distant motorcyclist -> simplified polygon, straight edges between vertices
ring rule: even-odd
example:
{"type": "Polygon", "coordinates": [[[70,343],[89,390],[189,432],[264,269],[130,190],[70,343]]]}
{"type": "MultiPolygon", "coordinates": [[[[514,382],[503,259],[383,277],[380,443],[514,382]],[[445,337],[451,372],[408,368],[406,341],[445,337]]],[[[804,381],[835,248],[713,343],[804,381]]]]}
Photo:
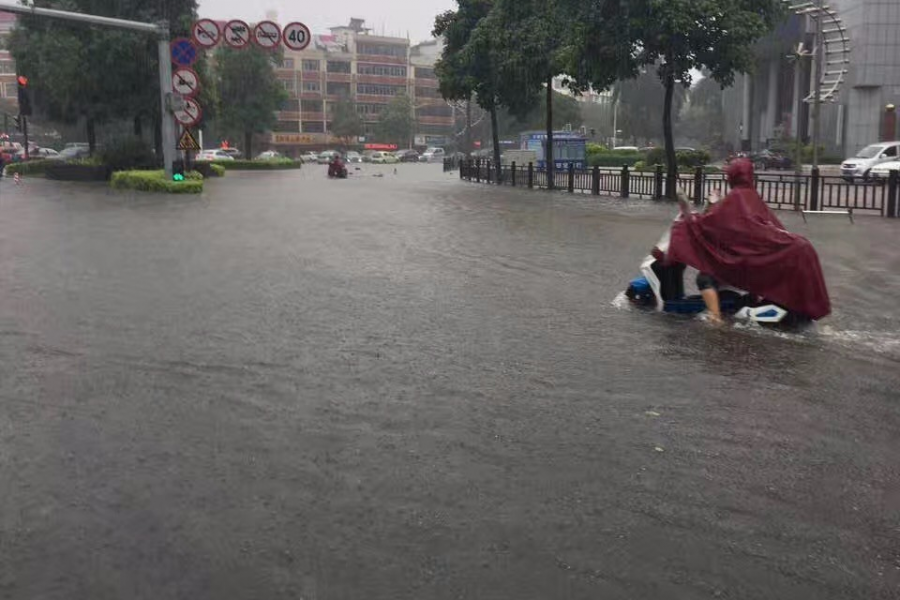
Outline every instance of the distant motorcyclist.
{"type": "Polygon", "coordinates": [[[328,176],[331,177],[343,178],[347,176],[347,170],[341,154],[340,152],[335,152],[330,163],[329,162],[328,176]]]}

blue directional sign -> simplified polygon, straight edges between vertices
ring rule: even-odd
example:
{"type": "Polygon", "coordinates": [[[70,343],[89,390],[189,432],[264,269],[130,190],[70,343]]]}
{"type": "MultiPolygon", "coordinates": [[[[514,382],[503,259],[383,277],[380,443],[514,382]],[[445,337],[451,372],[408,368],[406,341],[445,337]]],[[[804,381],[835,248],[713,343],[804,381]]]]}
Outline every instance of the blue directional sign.
{"type": "Polygon", "coordinates": [[[171,54],[172,62],[180,66],[191,66],[197,59],[197,52],[196,48],[191,40],[186,38],[177,38],[171,42],[171,54]]]}

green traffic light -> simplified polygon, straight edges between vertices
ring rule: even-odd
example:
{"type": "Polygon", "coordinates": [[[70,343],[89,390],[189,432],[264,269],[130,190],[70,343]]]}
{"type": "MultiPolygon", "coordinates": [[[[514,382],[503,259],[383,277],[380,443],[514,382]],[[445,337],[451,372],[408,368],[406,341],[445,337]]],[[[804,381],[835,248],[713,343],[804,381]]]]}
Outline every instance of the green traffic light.
{"type": "Polygon", "coordinates": [[[184,181],[185,178],[183,174],[177,173],[176,172],[173,176],[173,180],[176,181],[184,181]]]}

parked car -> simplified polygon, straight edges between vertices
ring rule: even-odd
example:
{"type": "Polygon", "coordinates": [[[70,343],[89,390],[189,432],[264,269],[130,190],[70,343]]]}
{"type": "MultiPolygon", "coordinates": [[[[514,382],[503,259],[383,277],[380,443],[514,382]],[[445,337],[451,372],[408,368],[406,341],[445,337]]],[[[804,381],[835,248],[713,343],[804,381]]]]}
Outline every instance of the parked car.
{"type": "Polygon", "coordinates": [[[751,160],[754,164],[754,168],[758,171],[773,170],[787,170],[792,168],[794,164],[792,159],[784,154],[766,149],[751,155],[751,160]]]}
{"type": "Polygon", "coordinates": [[[221,149],[209,149],[207,150],[203,150],[196,155],[196,160],[201,161],[235,161],[234,157],[230,155],[221,149]]]}
{"type": "Polygon", "coordinates": [[[346,153],[346,162],[351,163],[362,163],[362,155],[355,151],[350,151],[346,153]]]}
{"type": "Polygon", "coordinates": [[[420,158],[419,154],[416,150],[412,149],[407,149],[405,150],[399,150],[393,154],[395,155],[401,163],[412,162],[418,162],[420,158]]]}
{"type": "Polygon", "coordinates": [[[68,145],[53,159],[60,160],[74,160],[90,157],[90,151],[88,146],[74,145],[68,145]]]}
{"type": "Polygon", "coordinates": [[[891,171],[900,171],[900,160],[896,160],[894,161],[882,163],[874,167],[870,171],[870,178],[878,180],[888,180],[891,171]]]}
{"type": "Polygon", "coordinates": [[[51,148],[38,148],[30,153],[30,157],[38,159],[51,159],[55,158],[59,156],[59,152],[51,148]]]}
{"type": "Polygon", "coordinates": [[[429,163],[438,162],[442,162],[445,156],[444,149],[436,147],[429,147],[425,151],[420,158],[420,161],[429,163]]]}
{"type": "Polygon", "coordinates": [[[231,147],[226,148],[221,148],[221,150],[230,156],[235,159],[239,159],[243,157],[243,153],[239,149],[231,147]]]}
{"type": "Polygon", "coordinates": [[[305,164],[312,164],[317,163],[318,159],[318,154],[314,152],[305,152],[300,156],[300,160],[305,164]]]}
{"type": "Polygon", "coordinates": [[[284,158],[279,152],[270,150],[260,153],[256,158],[256,160],[274,160],[284,158]]]}
{"type": "Polygon", "coordinates": [[[387,152],[377,151],[373,151],[370,156],[370,162],[374,164],[387,164],[390,162],[398,162],[395,156],[387,152]]]}
{"type": "Polygon", "coordinates": [[[619,152],[638,152],[641,150],[636,146],[617,146],[612,150],[619,152]]]}
{"type": "Polygon", "coordinates": [[[322,152],[318,155],[317,162],[319,164],[328,164],[333,161],[334,156],[339,152],[331,150],[327,150],[322,152]]]}
{"type": "Polygon", "coordinates": [[[841,174],[844,179],[851,182],[857,177],[867,181],[873,168],[883,163],[895,161],[900,157],[900,141],[873,144],[858,152],[855,157],[849,158],[841,164],[841,174]]]}
{"type": "Polygon", "coordinates": [[[367,163],[371,163],[372,161],[372,156],[377,152],[372,150],[368,150],[363,152],[362,157],[362,162],[367,163]]]}

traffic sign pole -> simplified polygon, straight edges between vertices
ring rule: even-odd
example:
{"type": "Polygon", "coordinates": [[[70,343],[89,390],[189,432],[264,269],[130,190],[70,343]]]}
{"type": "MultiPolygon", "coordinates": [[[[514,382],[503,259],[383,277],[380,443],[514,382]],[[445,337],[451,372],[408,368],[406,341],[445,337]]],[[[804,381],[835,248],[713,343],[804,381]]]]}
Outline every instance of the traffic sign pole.
{"type": "Polygon", "coordinates": [[[159,73],[162,111],[161,117],[162,140],[165,176],[167,180],[171,180],[173,173],[173,164],[176,154],[176,135],[174,119],[167,109],[167,98],[172,86],[172,74],[171,51],[169,39],[161,38],[158,43],[159,73]]]}

